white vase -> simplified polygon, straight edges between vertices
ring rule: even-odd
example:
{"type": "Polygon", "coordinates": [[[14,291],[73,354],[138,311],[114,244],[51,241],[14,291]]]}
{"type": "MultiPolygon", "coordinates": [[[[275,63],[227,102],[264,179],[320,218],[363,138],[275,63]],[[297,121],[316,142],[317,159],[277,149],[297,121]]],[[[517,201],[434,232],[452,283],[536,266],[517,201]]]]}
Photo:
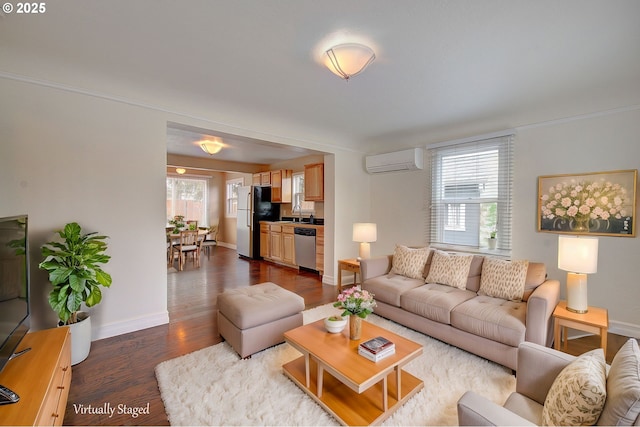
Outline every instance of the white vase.
{"type": "Polygon", "coordinates": [[[489,249],[493,250],[496,249],[497,239],[493,238],[489,238],[488,240],[487,238],[488,244],[489,249]]]}
{"type": "Polygon", "coordinates": [[[71,362],[73,366],[85,360],[88,356],[90,351],[92,334],[91,321],[90,317],[87,313],[79,312],[78,315],[78,322],[69,325],[71,336],[71,362]]]}

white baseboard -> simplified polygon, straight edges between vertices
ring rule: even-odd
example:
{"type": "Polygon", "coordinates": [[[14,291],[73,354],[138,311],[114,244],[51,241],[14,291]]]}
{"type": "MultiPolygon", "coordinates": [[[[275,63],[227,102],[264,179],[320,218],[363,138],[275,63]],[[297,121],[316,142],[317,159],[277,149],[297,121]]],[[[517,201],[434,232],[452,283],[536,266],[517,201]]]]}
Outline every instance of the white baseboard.
{"type": "Polygon", "coordinates": [[[237,250],[237,245],[224,242],[217,242],[217,245],[223,247],[234,250],[237,250]]]}
{"type": "Polygon", "coordinates": [[[142,317],[133,318],[119,322],[116,322],[101,326],[92,330],[92,341],[98,340],[124,334],[169,323],[169,316],[168,311],[161,312],[142,317]]]}
{"type": "Polygon", "coordinates": [[[619,335],[631,337],[640,339],[640,325],[632,324],[624,322],[616,321],[610,321],[609,328],[609,332],[611,332],[619,335]]]}

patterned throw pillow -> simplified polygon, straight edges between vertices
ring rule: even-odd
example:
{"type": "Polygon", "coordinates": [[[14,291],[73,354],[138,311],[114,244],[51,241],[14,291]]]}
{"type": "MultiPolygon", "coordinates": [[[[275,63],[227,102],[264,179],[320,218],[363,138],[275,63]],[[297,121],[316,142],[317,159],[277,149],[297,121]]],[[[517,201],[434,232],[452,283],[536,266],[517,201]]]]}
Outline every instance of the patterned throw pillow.
{"type": "Polygon", "coordinates": [[[484,261],[481,274],[479,294],[514,301],[521,301],[523,297],[525,288],[525,284],[529,262],[525,260],[513,261],[508,261],[495,258],[487,257],[484,261]]]}
{"type": "Polygon", "coordinates": [[[450,286],[462,289],[466,289],[467,280],[469,273],[473,255],[459,254],[449,254],[443,251],[435,250],[432,259],[431,265],[428,276],[425,283],[436,283],[450,286]]]}
{"type": "Polygon", "coordinates": [[[563,369],[554,381],[545,400],[542,415],[542,424],[547,426],[578,425],[594,425],[599,418],[604,406],[606,398],[606,366],[603,349],[596,349],[581,355],[563,369]]]}
{"type": "Polygon", "coordinates": [[[395,274],[403,275],[410,278],[418,279],[422,279],[426,262],[429,255],[430,249],[426,247],[422,248],[411,248],[401,245],[396,245],[392,261],[392,268],[391,272],[395,274]]]}

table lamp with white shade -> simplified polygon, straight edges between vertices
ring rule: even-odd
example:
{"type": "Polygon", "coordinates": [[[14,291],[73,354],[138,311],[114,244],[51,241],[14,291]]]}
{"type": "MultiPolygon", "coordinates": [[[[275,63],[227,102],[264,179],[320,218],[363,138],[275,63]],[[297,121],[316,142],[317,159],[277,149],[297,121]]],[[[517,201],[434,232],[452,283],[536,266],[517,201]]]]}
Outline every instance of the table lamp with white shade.
{"type": "Polygon", "coordinates": [[[587,274],[597,273],[598,247],[598,239],[593,237],[559,236],[558,251],[558,268],[567,271],[567,310],[577,313],[586,313],[588,310],[587,295],[587,274]]]}
{"type": "Polygon", "coordinates": [[[360,242],[359,255],[358,259],[365,259],[370,257],[370,242],[375,242],[377,239],[377,228],[375,223],[353,223],[353,235],[352,240],[356,242],[360,242]]]}

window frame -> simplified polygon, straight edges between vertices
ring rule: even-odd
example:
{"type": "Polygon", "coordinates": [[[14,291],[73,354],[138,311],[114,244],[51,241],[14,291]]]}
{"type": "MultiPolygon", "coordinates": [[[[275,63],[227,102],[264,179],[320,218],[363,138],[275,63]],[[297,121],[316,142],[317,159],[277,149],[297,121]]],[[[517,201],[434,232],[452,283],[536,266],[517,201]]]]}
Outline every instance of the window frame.
{"type": "MultiPolygon", "coordinates": [[[[202,194],[202,200],[199,200],[202,206],[202,212],[200,218],[189,217],[188,213],[184,215],[184,220],[197,220],[199,226],[208,226],[209,202],[209,184],[208,179],[196,177],[186,177],[179,175],[176,176],[172,175],[167,175],[166,178],[167,196],[169,195],[168,181],[173,180],[175,184],[172,186],[171,207],[171,213],[167,208],[167,219],[170,220],[177,215],[182,215],[182,213],[177,213],[176,206],[178,201],[184,201],[187,199],[176,199],[176,193],[180,181],[188,181],[197,182],[203,185],[202,194]]],[[[169,197],[167,197],[167,203],[169,201],[169,197]]]]}
{"type": "MultiPolygon", "coordinates": [[[[447,249],[455,249],[470,252],[488,253],[500,256],[510,256],[512,246],[513,194],[513,172],[515,136],[513,132],[506,132],[500,135],[471,138],[465,140],[426,146],[431,166],[431,173],[427,191],[430,196],[429,218],[427,220],[427,240],[431,246],[447,249]],[[466,156],[482,158],[482,153],[488,153],[493,150],[497,152],[497,172],[491,175],[497,178],[496,189],[493,195],[481,196],[483,183],[481,174],[470,175],[470,180],[461,179],[459,186],[464,189],[458,193],[459,197],[448,197],[443,175],[443,162],[445,158],[454,156],[459,150],[466,156]],[[471,222],[477,229],[478,235],[470,234],[474,240],[477,236],[478,245],[461,242],[446,239],[445,230],[460,231],[465,227],[457,223],[457,228],[450,225],[447,213],[455,205],[463,205],[477,205],[477,220],[473,220],[473,213],[465,206],[465,214],[472,216],[471,222]],[[493,215],[491,204],[496,204],[495,213],[496,223],[494,230],[482,226],[483,215],[493,215]],[[493,230],[497,232],[499,245],[497,250],[489,249],[486,239],[493,230]],[[474,185],[478,185],[478,193],[475,197],[470,190],[474,185]]],[[[453,177],[458,177],[455,167],[462,168],[462,166],[453,166],[454,173],[453,177]]],[[[490,165],[490,160],[488,156],[485,164],[490,165]]]]}
{"type": "Polygon", "coordinates": [[[225,181],[225,211],[226,217],[231,218],[237,218],[237,213],[238,199],[237,188],[244,186],[244,178],[234,178],[225,181]],[[233,190],[234,186],[236,189],[235,193],[233,190]]]}

